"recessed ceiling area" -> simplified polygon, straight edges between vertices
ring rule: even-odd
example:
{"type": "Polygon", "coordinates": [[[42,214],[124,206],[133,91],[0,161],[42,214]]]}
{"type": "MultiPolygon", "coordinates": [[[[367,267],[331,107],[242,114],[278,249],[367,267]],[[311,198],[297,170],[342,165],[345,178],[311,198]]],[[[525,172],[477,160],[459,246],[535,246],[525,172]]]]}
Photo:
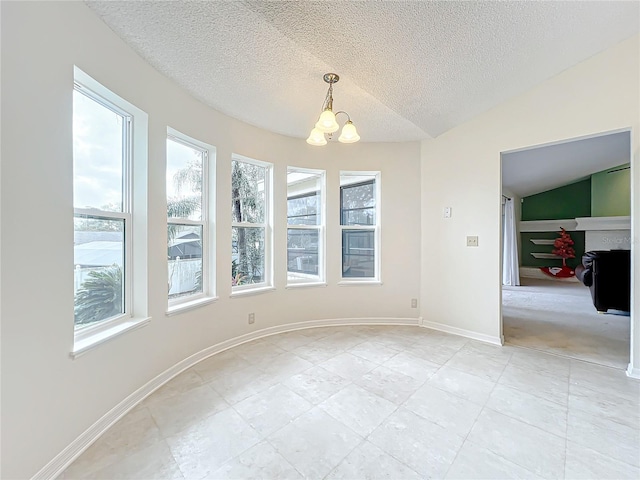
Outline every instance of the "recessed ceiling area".
{"type": "Polygon", "coordinates": [[[492,108],[572,66],[632,36],[639,32],[640,3],[636,2],[599,1],[591,2],[409,2],[203,1],[90,1],[86,2],[105,23],[151,65],[201,101],[226,114],[269,131],[305,139],[319,114],[327,87],[321,78],[325,72],[337,72],[341,77],[334,90],[334,109],[348,111],[363,141],[375,142],[419,140],[434,137],[492,108]]]}
{"type": "Polygon", "coordinates": [[[631,153],[630,148],[631,135],[629,131],[624,131],[587,138],[572,140],[556,144],[525,149],[519,151],[502,154],[502,186],[513,194],[523,197],[547,191],[580,180],[598,172],[630,162],[631,153]]]}

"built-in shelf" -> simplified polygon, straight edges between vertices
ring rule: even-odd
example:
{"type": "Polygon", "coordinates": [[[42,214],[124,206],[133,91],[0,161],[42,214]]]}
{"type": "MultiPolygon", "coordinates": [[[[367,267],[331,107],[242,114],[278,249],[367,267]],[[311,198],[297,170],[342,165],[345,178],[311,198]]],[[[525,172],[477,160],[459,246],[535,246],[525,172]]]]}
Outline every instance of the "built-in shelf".
{"type": "Polygon", "coordinates": [[[519,224],[519,228],[520,232],[556,232],[563,228],[568,231],[575,231],[577,224],[576,219],[562,219],[560,220],[550,220],[528,221],[521,221],[519,224]]]}
{"type": "Polygon", "coordinates": [[[551,220],[523,221],[519,222],[519,228],[520,232],[556,232],[563,228],[568,231],[577,231],[600,230],[606,231],[617,230],[630,230],[631,226],[631,216],[615,216],[613,217],[583,217],[572,219],[551,220]]]}
{"type": "Polygon", "coordinates": [[[554,245],[555,239],[530,239],[531,242],[536,245],[554,245]]]}
{"type": "Polygon", "coordinates": [[[560,259],[563,258],[559,256],[551,253],[530,253],[534,258],[539,259],[560,259]]]}

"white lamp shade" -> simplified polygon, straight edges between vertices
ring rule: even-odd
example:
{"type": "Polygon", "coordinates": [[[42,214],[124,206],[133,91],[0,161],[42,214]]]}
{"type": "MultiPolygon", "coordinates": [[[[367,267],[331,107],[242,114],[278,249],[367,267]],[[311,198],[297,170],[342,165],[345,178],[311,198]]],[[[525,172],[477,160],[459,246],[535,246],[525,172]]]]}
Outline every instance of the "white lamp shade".
{"type": "Polygon", "coordinates": [[[322,132],[316,128],[313,128],[309,136],[306,141],[309,144],[315,146],[322,146],[327,144],[327,142],[323,132],[322,132]]]}
{"type": "Polygon", "coordinates": [[[336,120],[335,114],[329,109],[325,109],[321,114],[318,121],[315,125],[316,129],[323,133],[331,133],[335,132],[339,129],[339,125],[336,120]]]}
{"type": "Polygon", "coordinates": [[[355,127],[351,121],[348,121],[344,126],[341,133],[340,137],[338,138],[339,142],[344,143],[354,143],[360,140],[360,136],[359,136],[355,127]]]}

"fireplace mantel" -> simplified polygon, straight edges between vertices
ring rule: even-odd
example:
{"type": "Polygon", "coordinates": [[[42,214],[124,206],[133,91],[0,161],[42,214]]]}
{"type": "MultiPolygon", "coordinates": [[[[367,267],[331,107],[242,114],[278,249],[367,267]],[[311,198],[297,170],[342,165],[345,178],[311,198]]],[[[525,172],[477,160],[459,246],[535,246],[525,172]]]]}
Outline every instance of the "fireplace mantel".
{"type": "Polygon", "coordinates": [[[615,216],[613,217],[588,217],[576,218],[575,220],[577,224],[575,230],[581,231],[600,230],[606,231],[621,230],[630,230],[631,226],[631,216],[615,216]]]}

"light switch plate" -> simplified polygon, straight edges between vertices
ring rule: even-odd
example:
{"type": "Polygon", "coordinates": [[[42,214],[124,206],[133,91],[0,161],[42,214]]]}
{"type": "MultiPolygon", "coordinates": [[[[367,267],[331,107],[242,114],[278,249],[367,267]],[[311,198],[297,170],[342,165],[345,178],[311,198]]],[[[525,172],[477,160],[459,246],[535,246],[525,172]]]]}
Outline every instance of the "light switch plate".
{"type": "Polygon", "coordinates": [[[468,236],[466,237],[467,241],[467,246],[471,247],[477,247],[478,245],[478,236],[468,236]]]}

